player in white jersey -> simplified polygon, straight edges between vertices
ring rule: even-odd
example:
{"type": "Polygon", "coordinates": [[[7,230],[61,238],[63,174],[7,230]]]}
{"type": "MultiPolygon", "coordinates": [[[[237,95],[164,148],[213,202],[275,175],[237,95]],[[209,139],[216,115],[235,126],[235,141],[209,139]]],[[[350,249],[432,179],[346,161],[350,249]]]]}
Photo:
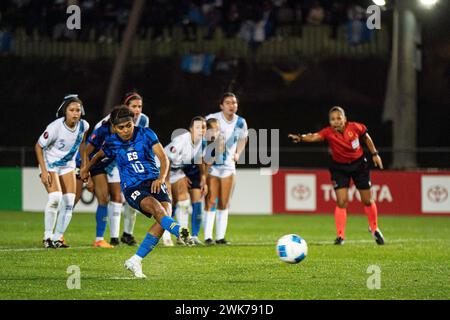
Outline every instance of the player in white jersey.
{"type": "Polygon", "coordinates": [[[220,104],[221,112],[211,114],[206,117],[207,120],[213,118],[217,119],[224,144],[224,152],[216,155],[214,162],[208,171],[208,186],[209,192],[206,198],[205,207],[205,244],[209,245],[213,243],[212,237],[214,224],[214,219],[216,219],[216,244],[229,244],[225,237],[228,221],[228,210],[235,179],[235,165],[246,146],[248,134],[248,129],[245,119],[237,115],[238,103],[236,96],[232,92],[228,92],[223,95],[220,104]]]}
{"type": "MultiPolygon", "coordinates": [[[[206,174],[203,163],[203,155],[206,145],[204,138],[206,130],[206,119],[200,116],[196,116],[190,122],[189,130],[173,138],[170,144],[165,147],[165,152],[170,161],[170,168],[169,183],[172,195],[174,210],[176,212],[177,220],[181,227],[188,228],[189,213],[192,204],[192,218],[191,222],[192,232],[192,241],[197,245],[203,244],[198,238],[201,224],[202,214],[202,196],[206,194],[207,190],[206,179],[206,174]]],[[[163,233],[163,241],[164,245],[169,246],[173,245],[169,232],[163,233]]]]}
{"type": "Polygon", "coordinates": [[[48,201],[45,208],[45,229],[43,243],[45,248],[65,248],[69,246],[64,242],[63,237],[72,217],[75,195],[76,182],[75,175],[75,157],[78,151],[83,148],[89,128],[88,122],[80,118],[84,113],[82,102],[77,95],[69,95],[64,97],[63,101],[56,113],[57,119],[48,125],[46,129],[39,139],[35,146],[35,150],[41,172],[40,177],[48,193],[48,201]],[[60,110],[64,116],[59,117],[60,110]]]}

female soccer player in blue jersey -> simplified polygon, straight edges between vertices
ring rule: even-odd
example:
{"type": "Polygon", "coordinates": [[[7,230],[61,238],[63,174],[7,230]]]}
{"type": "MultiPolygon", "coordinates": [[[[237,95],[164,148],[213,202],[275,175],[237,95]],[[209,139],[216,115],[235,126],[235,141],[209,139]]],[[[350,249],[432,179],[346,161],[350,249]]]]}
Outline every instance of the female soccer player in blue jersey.
{"type": "Polygon", "coordinates": [[[151,226],[136,253],[125,262],[125,267],[132,272],[137,278],[145,278],[142,269],[142,259],[150,253],[157,244],[164,231],[167,230],[184,241],[188,245],[192,244],[188,229],[180,226],[171,216],[171,200],[164,182],[168,172],[169,161],[159,140],[155,133],[150,128],[135,127],[133,119],[134,115],[129,108],[122,106],[114,109],[110,117],[115,133],[106,138],[101,150],[82,168],[81,175],[82,179],[88,178],[87,170],[101,158],[106,157],[116,160],[119,170],[122,190],[127,201],[131,206],[149,217],[153,216],[157,222],[151,226]],[[160,163],[160,167],[156,166],[155,155],[160,163]]]}
{"type": "MultiPolygon", "coordinates": [[[[149,127],[149,118],[146,114],[142,113],[144,99],[135,89],[125,94],[123,100],[123,104],[127,106],[134,114],[134,125],[141,127],[149,127]]],[[[124,206],[123,219],[124,220],[123,227],[123,232],[121,237],[121,241],[126,244],[133,246],[137,244],[137,243],[133,235],[136,218],[136,210],[130,207],[126,202],[124,206]]]]}

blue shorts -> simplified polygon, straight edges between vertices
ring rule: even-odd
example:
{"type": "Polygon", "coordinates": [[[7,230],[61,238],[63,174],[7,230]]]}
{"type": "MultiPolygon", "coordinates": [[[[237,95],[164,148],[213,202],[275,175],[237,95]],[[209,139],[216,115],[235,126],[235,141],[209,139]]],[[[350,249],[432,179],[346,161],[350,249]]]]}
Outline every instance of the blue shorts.
{"type": "MultiPolygon", "coordinates": [[[[110,165],[112,161],[99,161],[92,166],[89,171],[91,177],[93,177],[100,174],[106,174],[108,173],[106,169],[110,165]]],[[[76,178],[81,180],[80,171],[81,163],[77,161],[76,164],[76,168],[75,172],[76,174],[76,178]]]]}
{"type": "Polygon", "coordinates": [[[198,165],[192,165],[194,166],[185,167],[182,169],[185,174],[189,179],[192,183],[190,187],[192,189],[200,189],[201,187],[200,188],[201,173],[199,168],[198,165]]]}
{"type": "Polygon", "coordinates": [[[159,193],[151,193],[151,186],[154,180],[147,180],[136,186],[127,188],[123,192],[126,200],[130,206],[148,216],[153,214],[151,212],[147,212],[142,209],[140,205],[141,201],[145,198],[149,196],[153,197],[160,202],[167,202],[171,203],[172,201],[168,193],[167,187],[164,182],[161,186],[161,189],[159,193]]]}

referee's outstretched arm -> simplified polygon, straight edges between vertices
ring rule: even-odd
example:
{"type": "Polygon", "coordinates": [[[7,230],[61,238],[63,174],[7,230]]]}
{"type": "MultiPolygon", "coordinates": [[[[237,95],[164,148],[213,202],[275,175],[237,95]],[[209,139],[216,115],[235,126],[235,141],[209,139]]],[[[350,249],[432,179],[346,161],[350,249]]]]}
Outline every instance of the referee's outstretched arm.
{"type": "Polygon", "coordinates": [[[310,133],[306,134],[289,134],[288,137],[291,138],[293,143],[306,142],[314,143],[315,142],[320,142],[324,141],[324,138],[318,133],[310,133]]]}

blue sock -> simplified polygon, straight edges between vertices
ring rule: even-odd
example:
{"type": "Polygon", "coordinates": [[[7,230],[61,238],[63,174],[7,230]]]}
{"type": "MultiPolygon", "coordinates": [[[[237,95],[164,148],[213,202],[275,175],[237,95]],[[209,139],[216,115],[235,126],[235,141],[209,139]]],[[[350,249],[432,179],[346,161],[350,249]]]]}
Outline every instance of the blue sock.
{"type": "Polygon", "coordinates": [[[192,226],[192,235],[194,236],[198,236],[200,230],[202,215],[202,203],[200,202],[196,202],[192,204],[193,209],[192,214],[192,218],[191,222],[192,226]]]}
{"type": "Polygon", "coordinates": [[[136,255],[142,258],[146,257],[154,248],[157,244],[159,240],[160,239],[154,236],[149,233],[147,233],[145,238],[144,239],[141,243],[136,253],[136,255]]]}
{"type": "Polygon", "coordinates": [[[166,216],[164,216],[161,221],[161,226],[166,230],[177,237],[179,237],[179,232],[180,226],[173,218],[166,216]]]}
{"type": "Polygon", "coordinates": [[[96,237],[103,237],[106,229],[108,212],[107,206],[99,205],[98,205],[96,213],[96,237]]]}

